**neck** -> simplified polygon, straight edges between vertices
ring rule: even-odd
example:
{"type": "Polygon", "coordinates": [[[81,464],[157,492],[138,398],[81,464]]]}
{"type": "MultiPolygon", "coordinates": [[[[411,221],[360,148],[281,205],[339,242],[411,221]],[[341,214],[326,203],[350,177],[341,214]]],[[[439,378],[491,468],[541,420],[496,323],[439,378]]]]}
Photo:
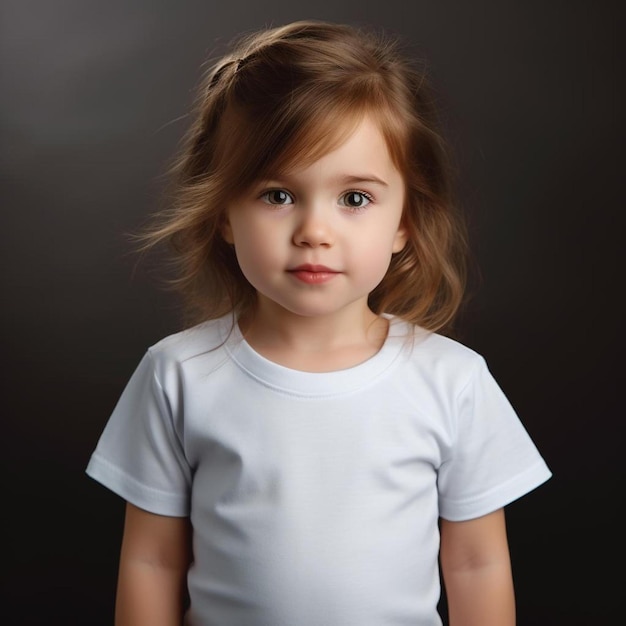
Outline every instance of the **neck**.
{"type": "Polygon", "coordinates": [[[277,307],[260,299],[254,313],[239,321],[242,334],[253,349],[270,360],[290,368],[308,371],[331,371],[351,367],[368,359],[379,351],[387,337],[388,321],[376,315],[366,306],[355,306],[343,311],[325,315],[301,316],[277,307]]]}

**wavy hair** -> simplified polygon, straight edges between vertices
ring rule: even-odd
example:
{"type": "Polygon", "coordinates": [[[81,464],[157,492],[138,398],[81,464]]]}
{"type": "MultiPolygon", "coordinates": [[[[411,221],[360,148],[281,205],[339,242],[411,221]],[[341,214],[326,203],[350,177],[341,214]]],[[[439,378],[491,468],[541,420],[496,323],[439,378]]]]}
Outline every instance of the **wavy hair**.
{"type": "Polygon", "coordinates": [[[194,120],[185,138],[182,150],[173,168],[174,186],[170,204],[140,237],[142,251],[164,242],[169,243],[176,271],[170,285],[182,294],[189,324],[232,313],[238,316],[252,310],[257,295],[240,270],[233,249],[220,235],[227,205],[246,189],[269,174],[296,164],[307,165],[341,144],[366,113],[378,121],[394,164],[404,178],[406,189],[402,220],[410,238],[402,251],[394,255],[384,279],[369,296],[368,304],[375,313],[393,314],[431,331],[444,331],[451,326],[463,300],[466,274],[466,230],[453,199],[448,152],[440,132],[433,94],[424,69],[401,52],[399,42],[372,30],[318,21],[300,21],[239,38],[228,55],[214,63],[199,87],[194,120]]]}

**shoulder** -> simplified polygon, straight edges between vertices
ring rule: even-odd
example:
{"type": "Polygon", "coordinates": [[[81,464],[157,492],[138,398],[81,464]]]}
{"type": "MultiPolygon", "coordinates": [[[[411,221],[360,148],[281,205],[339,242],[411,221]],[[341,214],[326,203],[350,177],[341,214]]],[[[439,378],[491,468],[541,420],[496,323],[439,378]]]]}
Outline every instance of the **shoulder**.
{"type": "Polygon", "coordinates": [[[389,336],[394,339],[403,339],[409,348],[407,352],[410,359],[417,362],[426,361],[433,364],[437,364],[454,369],[459,368],[464,370],[484,363],[484,357],[476,351],[460,341],[407,322],[397,317],[389,316],[390,322],[389,336]]]}
{"type": "Polygon", "coordinates": [[[428,379],[437,384],[441,384],[459,391],[465,386],[483,369],[487,367],[484,357],[476,351],[458,340],[404,322],[400,322],[393,325],[407,336],[405,355],[405,365],[408,369],[416,371],[420,376],[428,379]]]}
{"type": "Polygon", "coordinates": [[[483,356],[473,349],[459,341],[440,334],[430,332],[426,337],[421,347],[424,353],[431,359],[453,369],[460,369],[466,372],[468,368],[473,368],[481,366],[485,361],[483,356]]]}
{"type": "Polygon", "coordinates": [[[207,360],[224,359],[224,353],[223,346],[229,339],[234,322],[232,316],[226,316],[222,318],[204,322],[192,327],[165,337],[148,348],[148,354],[153,362],[157,372],[164,368],[188,366],[198,361],[206,362],[207,360]]]}

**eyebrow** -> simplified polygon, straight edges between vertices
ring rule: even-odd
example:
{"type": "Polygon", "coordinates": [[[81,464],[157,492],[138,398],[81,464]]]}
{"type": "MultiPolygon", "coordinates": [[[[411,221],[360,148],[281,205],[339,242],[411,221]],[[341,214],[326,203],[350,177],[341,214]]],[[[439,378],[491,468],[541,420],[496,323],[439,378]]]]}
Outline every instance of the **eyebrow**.
{"type": "MultiPolygon", "coordinates": [[[[341,185],[357,185],[363,183],[373,183],[385,188],[389,186],[384,180],[372,174],[364,174],[339,176],[334,179],[334,183],[341,185]]],[[[265,182],[288,183],[290,182],[290,175],[285,173],[280,173],[273,176],[268,177],[265,182]]]]}
{"type": "Polygon", "coordinates": [[[339,178],[338,182],[345,184],[374,183],[384,187],[388,187],[388,183],[376,176],[369,174],[364,174],[362,175],[349,175],[339,178]]]}

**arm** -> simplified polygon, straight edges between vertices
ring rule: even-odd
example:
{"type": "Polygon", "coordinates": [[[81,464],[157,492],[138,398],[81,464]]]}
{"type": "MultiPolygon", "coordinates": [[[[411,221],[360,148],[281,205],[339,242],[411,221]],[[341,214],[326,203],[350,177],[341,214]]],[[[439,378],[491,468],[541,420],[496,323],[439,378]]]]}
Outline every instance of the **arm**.
{"type": "Polygon", "coordinates": [[[190,536],[191,536],[189,519],[157,515],[138,508],[128,503],[126,509],[126,514],[120,561],[116,601],[115,626],[182,626],[186,585],[186,575],[191,559],[190,536]]]}
{"type": "Polygon", "coordinates": [[[450,626],[515,626],[515,601],[504,513],[503,508],[476,519],[459,522],[441,521],[441,565],[447,599],[450,626]]]}

